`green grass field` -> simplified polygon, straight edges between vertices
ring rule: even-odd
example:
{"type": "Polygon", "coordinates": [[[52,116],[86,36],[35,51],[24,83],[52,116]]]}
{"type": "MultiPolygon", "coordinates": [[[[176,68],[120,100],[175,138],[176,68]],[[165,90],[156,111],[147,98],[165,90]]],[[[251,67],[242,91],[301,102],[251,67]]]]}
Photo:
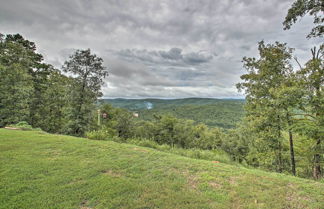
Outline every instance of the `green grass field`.
{"type": "Polygon", "coordinates": [[[107,141],[94,141],[86,139],[60,135],[53,135],[38,131],[25,131],[0,129],[0,209],[22,209],[26,208],[33,209],[42,208],[69,209],[132,208],[144,209],[155,208],[177,209],[190,208],[199,209],[210,208],[324,208],[324,184],[310,180],[231,165],[202,160],[197,160],[133,145],[123,144],[107,141]]]}

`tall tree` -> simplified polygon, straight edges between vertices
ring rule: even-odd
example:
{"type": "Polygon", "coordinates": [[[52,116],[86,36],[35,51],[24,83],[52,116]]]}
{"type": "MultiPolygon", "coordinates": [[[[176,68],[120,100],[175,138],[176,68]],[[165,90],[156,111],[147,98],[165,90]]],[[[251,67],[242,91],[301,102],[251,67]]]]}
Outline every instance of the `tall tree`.
{"type": "Polygon", "coordinates": [[[43,130],[48,132],[57,133],[64,133],[64,128],[67,122],[67,110],[69,106],[69,91],[71,88],[74,79],[69,78],[61,73],[59,70],[53,69],[46,77],[43,84],[41,93],[39,98],[41,103],[37,106],[38,110],[37,110],[39,117],[37,121],[37,127],[39,127],[43,130]]]}
{"type": "Polygon", "coordinates": [[[0,64],[0,127],[16,123],[20,121],[29,121],[30,113],[30,99],[33,95],[33,91],[32,78],[20,64],[13,64],[9,66],[4,66],[0,64]]]}
{"type": "Polygon", "coordinates": [[[292,174],[296,176],[296,170],[295,153],[294,148],[293,131],[293,127],[295,123],[296,110],[299,110],[301,107],[301,99],[305,92],[300,90],[300,85],[298,85],[298,79],[295,73],[291,72],[286,75],[286,79],[282,81],[281,85],[274,89],[272,93],[274,97],[275,105],[282,110],[285,124],[283,124],[285,129],[288,133],[289,141],[290,154],[291,170],[292,174]]]}
{"type": "MultiPolygon", "coordinates": [[[[321,143],[323,139],[323,126],[324,128],[323,117],[324,113],[323,108],[323,79],[324,75],[323,58],[324,44],[321,44],[320,48],[317,52],[315,46],[312,50],[312,58],[303,69],[300,64],[301,69],[299,73],[301,75],[300,79],[301,83],[301,91],[305,92],[304,100],[302,108],[304,117],[300,120],[307,122],[302,125],[303,132],[306,132],[309,137],[316,139],[314,158],[313,163],[313,177],[316,179],[320,178],[322,174],[321,167],[321,157],[324,152],[321,143]]],[[[324,0],[296,0],[288,11],[288,13],[283,24],[285,30],[290,29],[293,24],[300,18],[308,14],[314,17],[313,22],[315,26],[308,35],[307,38],[316,37],[323,37],[324,33],[324,0]]]]}
{"type": "Polygon", "coordinates": [[[322,143],[324,136],[324,94],[323,90],[324,84],[324,48],[323,46],[317,51],[315,46],[312,50],[312,58],[307,62],[305,67],[298,71],[301,87],[304,90],[305,94],[303,98],[303,106],[300,120],[301,128],[300,127],[301,132],[313,139],[315,141],[313,150],[314,154],[313,163],[313,177],[317,179],[321,178],[322,174],[322,157],[324,153],[323,143],[322,143]]]}
{"type": "Polygon", "coordinates": [[[72,55],[71,55],[69,60],[64,63],[63,67],[63,71],[67,73],[72,74],[74,78],[74,83],[71,89],[71,99],[70,97],[71,104],[70,111],[69,115],[70,121],[68,125],[68,133],[75,135],[83,135],[86,130],[88,130],[90,124],[91,118],[91,112],[93,111],[95,102],[96,102],[98,97],[103,96],[100,90],[102,85],[104,84],[104,78],[109,75],[104,66],[102,58],[98,57],[94,54],[91,54],[90,49],[85,50],[78,50],[72,55]]]}
{"type": "Polygon", "coordinates": [[[14,35],[0,36],[0,102],[0,126],[3,126],[7,124],[14,123],[24,120],[30,122],[30,116],[31,104],[33,96],[34,87],[33,80],[33,71],[37,66],[41,60],[41,55],[35,53],[35,44],[24,39],[18,34],[14,35]]]}
{"type": "Polygon", "coordinates": [[[15,34],[13,35],[9,34],[5,36],[2,36],[1,44],[0,61],[3,66],[11,69],[7,77],[5,80],[10,83],[5,86],[10,93],[10,86],[19,85],[18,81],[25,83],[14,92],[22,91],[29,89],[28,96],[26,91],[9,95],[8,98],[13,98],[16,102],[8,102],[5,109],[9,109],[17,103],[25,102],[24,108],[20,107],[15,107],[15,111],[10,111],[9,117],[14,117],[15,113],[24,110],[25,116],[17,117],[14,121],[27,120],[31,125],[39,127],[43,116],[41,113],[42,108],[44,108],[44,101],[43,97],[48,81],[48,75],[53,70],[52,66],[45,63],[43,63],[43,56],[36,52],[36,47],[35,43],[25,39],[19,34],[15,34]],[[10,77],[16,72],[16,80],[9,81],[10,77]],[[25,99],[21,99],[22,96],[25,99]]]}
{"type": "MultiPolygon", "coordinates": [[[[277,100],[276,91],[280,89],[285,82],[292,71],[292,67],[290,63],[292,49],[288,48],[285,44],[277,43],[265,45],[263,41],[259,43],[259,48],[260,58],[243,58],[244,66],[249,73],[241,76],[241,78],[245,81],[237,85],[239,90],[244,90],[246,95],[246,103],[245,108],[247,113],[246,116],[246,120],[253,123],[254,131],[258,133],[257,135],[260,140],[255,141],[255,144],[260,153],[264,153],[263,157],[268,158],[275,153],[275,161],[277,171],[282,172],[284,168],[284,161],[282,153],[284,149],[283,144],[283,137],[282,132],[286,122],[286,111],[277,100]]],[[[271,166],[267,160],[263,160],[267,165],[265,166],[271,166]]]]}

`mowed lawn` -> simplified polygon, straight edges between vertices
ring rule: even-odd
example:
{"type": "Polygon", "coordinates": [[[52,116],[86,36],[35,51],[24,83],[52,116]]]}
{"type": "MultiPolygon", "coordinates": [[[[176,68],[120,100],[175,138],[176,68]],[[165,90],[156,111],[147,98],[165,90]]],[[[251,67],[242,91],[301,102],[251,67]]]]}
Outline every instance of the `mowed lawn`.
{"type": "Polygon", "coordinates": [[[66,209],[117,208],[130,209],[176,208],[180,209],[187,208],[201,209],[207,208],[324,208],[324,184],[310,180],[231,165],[187,158],[157,151],[152,149],[107,141],[94,141],[82,138],[49,134],[37,131],[24,131],[0,129],[0,209],[25,208],[36,209],[40,208],[66,209]]]}

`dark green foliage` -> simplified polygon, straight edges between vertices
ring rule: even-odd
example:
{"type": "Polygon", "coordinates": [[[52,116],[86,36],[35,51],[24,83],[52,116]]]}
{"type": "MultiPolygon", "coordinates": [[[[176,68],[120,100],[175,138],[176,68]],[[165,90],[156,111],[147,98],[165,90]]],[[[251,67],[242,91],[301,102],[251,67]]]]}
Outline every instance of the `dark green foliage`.
{"type": "MultiPolygon", "coordinates": [[[[8,77],[6,86],[10,92],[9,88],[14,88],[15,85],[23,82],[19,88],[19,90],[25,90],[18,95],[17,91],[13,90],[13,96],[7,95],[5,96],[15,98],[18,103],[25,102],[25,107],[15,107],[18,112],[28,107],[28,111],[24,111],[29,118],[20,118],[20,120],[27,120],[34,126],[39,126],[38,122],[41,120],[40,109],[44,106],[42,96],[48,82],[47,77],[52,70],[53,70],[51,66],[43,63],[43,55],[36,53],[36,47],[35,43],[26,40],[19,34],[12,35],[8,34],[1,42],[1,64],[6,67],[11,71],[11,75],[15,74],[18,77],[8,77]]],[[[8,107],[11,105],[5,105],[8,107]]]]}
{"type": "Polygon", "coordinates": [[[102,59],[95,55],[91,55],[90,50],[80,51],[79,49],[64,66],[64,71],[74,74],[75,77],[68,77],[64,75],[58,70],[43,62],[43,55],[36,53],[36,46],[34,43],[24,39],[20,34],[12,35],[0,35],[0,127],[22,121],[26,121],[34,127],[38,127],[48,132],[63,133],[68,133],[78,135],[82,135],[86,129],[88,130],[92,121],[95,104],[97,97],[101,96],[100,88],[103,83],[103,78],[108,74],[102,66],[102,59]]]}
{"type": "Polygon", "coordinates": [[[285,30],[290,29],[293,24],[297,22],[298,18],[301,18],[307,14],[308,14],[314,17],[314,21],[312,22],[316,25],[315,26],[308,35],[307,38],[314,37],[322,37],[324,33],[324,15],[323,17],[324,11],[324,1],[322,0],[296,0],[288,11],[287,15],[284,22],[283,21],[284,28],[285,30]]]}
{"type": "Polygon", "coordinates": [[[133,114],[130,112],[124,109],[118,108],[114,108],[110,105],[109,104],[105,104],[100,107],[101,114],[102,114],[107,114],[106,119],[101,116],[100,115],[102,123],[101,129],[102,128],[107,131],[108,136],[112,137],[115,136],[119,137],[124,139],[129,138],[134,135],[133,131],[134,121],[133,114]]]}
{"type": "Polygon", "coordinates": [[[34,52],[34,43],[25,40],[19,35],[9,35],[4,38],[4,35],[0,40],[0,127],[9,124],[16,123],[23,120],[30,121],[31,99],[33,96],[34,87],[33,82],[33,68],[37,67],[41,58],[39,55],[34,52]]]}
{"type": "Polygon", "coordinates": [[[28,121],[30,114],[30,99],[32,95],[33,91],[31,76],[18,64],[13,64],[9,66],[4,66],[0,65],[0,127],[10,124],[16,123],[22,120],[28,121]]]}
{"type": "Polygon", "coordinates": [[[73,135],[83,135],[89,128],[91,123],[92,113],[94,109],[94,104],[97,100],[98,97],[102,96],[100,89],[103,84],[103,80],[108,74],[106,70],[103,66],[103,61],[99,56],[98,58],[95,54],[91,54],[90,49],[85,50],[77,50],[63,66],[63,71],[67,73],[71,73],[74,77],[73,82],[70,89],[71,92],[70,97],[70,102],[71,106],[68,110],[68,115],[69,121],[67,125],[67,132],[73,135]]]}
{"type": "Polygon", "coordinates": [[[303,90],[304,95],[301,99],[302,103],[301,107],[301,112],[297,115],[296,120],[296,130],[301,134],[308,137],[312,142],[312,148],[313,158],[312,162],[313,164],[313,176],[315,179],[319,179],[322,177],[323,173],[322,169],[323,165],[323,159],[324,149],[323,145],[324,135],[324,89],[324,63],[323,59],[324,57],[324,45],[322,45],[320,49],[317,51],[315,46],[312,50],[312,58],[306,63],[305,67],[302,68],[297,72],[299,80],[298,84],[303,90]]]}
{"type": "Polygon", "coordinates": [[[158,99],[106,99],[102,101],[111,104],[116,107],[126,108],[132,111],[137,111],[139,114],[139,118],[150,121],[154,120],[154,115],[172,115],[177,118],[193,120],[197,123],[203,123],[211,127],[234,128],[236,124],[240,121],[244,114],[243,106],[244,100],[217,99],[199,98],[189,98],[185,99],[176,99],[172,100],[158,99]],[[152,103],[152,109],[147,109],[147,103],[152,103]]]}
{"type": "Polygon", "coordinates": [[[172,107],[186,105],[205,105],[221,103],[229,102],[233,101],[244,102],[244,99],[225,99],[203,98],[194,98],[172,99],[155,99],[151,98],[143,99],[126,99],[119,98],[115,99],[104,99],[100,100],[100,101],[109,103],[116,107],[127,108],[125,109],[134,110],[147,109],[148,107],[148,103],[151,103],[153,108],[161,108],[169,106],[172,107]]]}
{"type": "Polygon", "coordinates": [[[161,145],[167,145],[174,147],[189,149],[193,148],[205,150],[220,150],[225,134],[220,128],[210,128],[203,124],[195,124],[194,121],[176,118],[170,115],[159,116],[155,116],[155,119],[151,121],[145,121],[134,117],[132,113],[124,109],[118,108],[113,108],[110,104],[105,104],[100,107],[101,116],[100,114],[100,122],[102,124],[98,127],[98,131],[91,131],[86,133],[87,138],[103,140],[116,137],[124,141],[124,142],[134,138],[145,140],[149,140],[161,145]],[[102,114],[105,114],[107,118],[103,118],[102,114]]]}
{"type": "MultiPolygon", "coordinates": [[[[308,176],[312,174],[315,179],[320,179],[322,175],[322,158],[324,151],[322,146],[324,121],[323,119],[324,111],[323,89],[324,83],[323,56],[322,47],[320,50],[312,49],[313,58],[308,62],[305,67],[300,66],[300,70],[293,72],[290,62],[291,57],[291,49],[287,48],[285,44],[279,44],[265,45],[262,41],[259,45],[260,58],[244,58],[244,64],[249,73],[240,77],[245,81],[238,84],[238,88],[245,91],[246,97],[246,115],[242,123],[244,130],[239,130],[234,137],[238,142],[248,142],[248,150],[243,156],[246,162],[251,165],[281,172],[286,172],[290,170],[293,175],[308,176]],[[250,136],[246,141],[246,132],[250,136]]],[[[235,144],[225,147],[227,151],[236,157],[240,154],[237,150],[231,151],[236,148],[235,144]]]]}
{"type": "Polygon", "coordinates": [[[67,103],[67,98],[62,94],[66,93],[66,87],[65,76],[61,75],[59,71],[54,69],[53,67],[42,62],[43,58],[40,54],[36,53],[36,46],[34,43],[24,39],[20,34],[3,36],[2,37],[0,45],[1,48],[0,53],[0,93],[0,111],[1,115],[0,122],[0,126],[16,123],[19,121],[28,121],[34,127],[39,127],[46,131],[55,132],[62,132],[62,127],[64,124],[64,107],[67,103]]]}
{"type": "Polygon", "coordinates": [[[41,127],[45,131],[55,133],[65,133],[65,128],[68,120],[67,115],[70,103],[69,96],[72,80],[71,78],[68,78],[60,73],[59,71],[52,71],[47,77],[46,89],[43,91],[42,98],[42,105],[39,110],[40,114],[40,119],[38,122],[39,125],[35,127],[41,127]]]}
{"type": "Polygon", "coordinates": [[[233,160],[238,162],[241,163],[251,163],[247,161],[247,156],[249,152],[249,143],[252,141],[251,138],[252,137],[247,129],[246,128],[248,127],[243,127],[243,125],[242,125],[238,127],[238,128],[230,130],[225,134],[221,144],[221,148],[231,156],[233,160]]]}
{"type": "Polygon", "coordinates": [[[246,111],[246,122],[253,124],[251,131],[255,132],[260,143],[253,142],[258,155],[257,160],[267,162],[261,158],[271,158],[274,160],[268,160],[269,164],[265,167],[270,167],[274,166],[277,171],[282,172],[285,166],[283,152],[284,152],[282,131],[286,122],[287,108],[290,106],[284,106],[283,103],[278,103],[277,93],[285,83],[292,71],[292,68],[289,61],[291,58],[292,49],[290,49],[284,44],[278,43],[266,45],[261,41],[259,44],[259,50],[260,58],[243,58],[244,65],[248,72],[247,74],[241,76],[244,82],[237,85],[240,90],[244,90],[246,95],[246,103],[245,107],[246,111]]]}

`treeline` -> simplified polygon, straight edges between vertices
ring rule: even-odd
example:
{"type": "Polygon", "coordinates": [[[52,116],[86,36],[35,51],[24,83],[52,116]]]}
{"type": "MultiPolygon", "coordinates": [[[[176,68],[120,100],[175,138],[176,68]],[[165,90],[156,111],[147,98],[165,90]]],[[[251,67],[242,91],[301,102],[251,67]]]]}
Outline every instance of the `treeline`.
{"type": "Polygon", "coordinates": [[[81,136],[87,131],[91,129],[91,120],[97,99],[101,95],[100,88],[107,73],[102,64],[103,60],[95,55],[91,54],[90,49],[86,50],[78,50],[66,61],[61,70],[56,69],[52,66],[43,62],[43,56],[36,52],[36,44],[25,39],[20,34],[12,35],[6,35],[0,34],[0,128],[10,124],[14,124],[20,121],[26,121],[34,127],[38,127],[46,131],[54,133],[61,133],[81,136]],[[66,73],[68,76],[62,74],[62,71],[66,73]]]}

